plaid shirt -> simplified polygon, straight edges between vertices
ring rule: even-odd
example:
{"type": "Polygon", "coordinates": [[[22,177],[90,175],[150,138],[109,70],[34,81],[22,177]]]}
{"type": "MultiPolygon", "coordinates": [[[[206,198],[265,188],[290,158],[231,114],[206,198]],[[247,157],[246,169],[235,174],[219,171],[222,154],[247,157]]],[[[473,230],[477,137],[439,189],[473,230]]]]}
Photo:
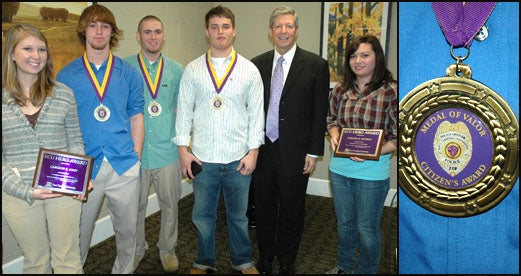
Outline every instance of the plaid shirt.
{"type": "Polygon", "coordinates": [[[382,86],[375,91],[369,91],[367,90],[363,92],[350,90],[345,91],[345,87],[339,84],[335,86],[330,95],[330,106],[327,118],[327,128],[336,127],[340,129],[344,127],[372,129],[385,129],[385,140],[396,143],[397,139],[397,127],[398,123],[397,116],[398,101],[397,100],[397,83],[393,82],[386,86],[382,86]]]}

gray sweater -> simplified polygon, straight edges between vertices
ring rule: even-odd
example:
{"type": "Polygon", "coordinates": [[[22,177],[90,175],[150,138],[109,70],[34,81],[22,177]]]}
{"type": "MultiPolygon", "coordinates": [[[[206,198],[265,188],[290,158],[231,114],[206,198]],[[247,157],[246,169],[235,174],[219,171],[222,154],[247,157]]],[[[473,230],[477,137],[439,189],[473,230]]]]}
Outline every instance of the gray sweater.
{"type": "Polygon", "coordinates": [[[13,99],[9,97],[6,90],[2,89],[2,191],[25,201],[32,205],[33,201],[32,194],[32,183],[39,151],[41,147],[49,149],[59,150],[77,154],[84,154],[84,145],[79,125],[76,102],[72,90],[58,81],[53,90],[53,96],[47,98],[43,105],[36,123],[34,130],[27,119],[13,99]]]}

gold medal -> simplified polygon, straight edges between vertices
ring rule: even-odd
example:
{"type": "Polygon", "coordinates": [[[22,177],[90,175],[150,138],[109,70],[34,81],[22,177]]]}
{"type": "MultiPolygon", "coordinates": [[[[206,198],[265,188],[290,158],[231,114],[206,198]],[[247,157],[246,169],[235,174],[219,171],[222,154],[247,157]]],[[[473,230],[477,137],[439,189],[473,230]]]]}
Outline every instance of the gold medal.
{"type": "MultiPolygon", "coordinates": [[[[210,49],[206,55],[206,61],[207,69],[211,78],[217,94],[221,93],[226,83],[229,79],[237,62],[238,55],[234,49],[232,48],[231,59],[226,69],[226,71],[223,77],[219,79],[218,75],[210,59],[210,49]]],[[[224,108],[225,104],[224,99],[217,95],[210,101],[210,106],[215,110],[220,110],[224,108]]]]}
{"type": "Polygon", "coordinates": [[[102,104],[99,105],[99,106],[95,108],[94,113],[94,115],[95,119],[101,122],[103,122],[107,121],[110,117],[110,109],[102,104]]]}
{"type": "Polygon", "coordinates": [[[148,113],[152,116],[156,116],[160,115],[162,111],[162,107],[161,106],[158,102],[154,101],[152,101],[148,106],[148,113]]]}
{"type": "Polygon", "coordinates": [[[94,118],[100,122],[106,122],[110,117],[110,109],[103,105],[103,101],[107,93],[108,88],[114,67],[113,56],[112,52],[110,52],[107,62],[107,69],[104,75],[103,80],[101,84],[99,83],[93,70],[88,60],[86,52],[85,52],[82,59],[82,62],[86,71],[92,86],[95,91],[98,98],[100,102],[99,106],[95,108],[94,113],[94,118]]]}
{"type": "Polygon", "coordinates": [[[218,96],[215,96],[211,101],[211,107],[216,110],[221,110],[224,106],[225,103],[223,98],[218,96]]]}
{"type": "Polygon", "coordinates": [[[159,90],[163,72],[164,65],[162,55],[158,62],[158,67],[156,75],[153,82],[151,76],[146,66],[145,60],[140,52],[137,56],[138,63],[151,96],[153,100],[148,106],[148,113],[152,116],[158,116],[162,113],[162,108],[160,104],[155,100],[159,94],[159,90]]]}
{"type": "Polygon", "coordinates": [[[465,217],[480,214],[494,207],[508,195],[516,181],[519,173],[519,150],[518,145],[519,127],[516,116],[506,101],[490,88],[479,82],[472,79],[471,67],[459,62],[448,67],[446,76],[425,82],[413,89],[400,101],[399,122],[399,185],[406,194],[420,206],[434,213],[452,217],[465,217]]]}
{"type": "Polygon", "coordinates": [[[494,9],[495,2],[433,2],[432,7],[437,20],[450,47],[450,52],[456,62],[447,68],[445,77],[437,78],[423,83],[413,89],[400,101],[399,122],[399,186],[415,203],[434,213],[450,217],[465,217],[477,215],[489,210],[498,204],[509,194],[516,182],[519,172],[519,150],[518,143],[519,127],[516,116],[506,101],[497,93],[485,85],[472,79],[471,67],[461,62],[469,56],[472,42],[494,9]],[[456,47],[468,49],[466,55],[457,57],[453,51],[456,47]]]}

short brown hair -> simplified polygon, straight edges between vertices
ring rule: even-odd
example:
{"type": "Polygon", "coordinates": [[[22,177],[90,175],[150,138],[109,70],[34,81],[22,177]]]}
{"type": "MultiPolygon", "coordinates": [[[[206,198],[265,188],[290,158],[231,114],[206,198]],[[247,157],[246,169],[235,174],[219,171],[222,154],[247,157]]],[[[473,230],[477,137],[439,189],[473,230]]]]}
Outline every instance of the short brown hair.
{"type": "Polygon", "coordinates": [[[153,15],[147,15],[140,20],[138,24],[138,32],[141,32],[142,23],[145,21],[152,20],[158,21],[161,25],[161,28],[164,29],[163,22],[157,17],[153,15]]]}
{"type": "Polygon", "coordinates": [[[210,27],[209,26],[209,22],[210,18],[217,16],[218,17],[222,17],[230,19],[232,23],[232,27],[235,27],[235,16],[233,12],[228,8],[221,5],[215,7],[208,11],[205,17],[206,28],[210,27]]]}

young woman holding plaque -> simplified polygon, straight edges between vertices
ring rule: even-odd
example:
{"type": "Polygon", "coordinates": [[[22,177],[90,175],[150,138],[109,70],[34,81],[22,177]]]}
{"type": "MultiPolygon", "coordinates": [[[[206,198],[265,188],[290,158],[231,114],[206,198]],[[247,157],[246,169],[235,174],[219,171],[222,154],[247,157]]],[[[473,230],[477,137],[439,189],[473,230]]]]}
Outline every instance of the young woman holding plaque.
{"type": "Polygon", "coordinates": [[[81,202],[86,198],[81,195],[70,197],[48,190],[32,188],[32,184],[40,148],[64,151],[76,154],[84,154],[83,141],[79,126],[75,99],[72,91],[66,86],[53,80],[53,69],[48,43],[42,32],[30,25],[13,25],[7,32],[2,63],[2,213],[18,244],[24,257],[23,273],[39,274],[62,273],[66,274],[83,273],[79,248],[79,227],[81,211],[81,202]]]}
{"type": "Polygon", "coordinates": [[[339,144],[340,132],[342,128],[381,129],[385,130],[379,160],[369,160],[359,157],[331,157],[329,170],[331,187],[338,228],[338,264],[327,274],[342,274],[346,273],[367,274],[374,274],[378,271],[381,243],[380,217],[382,213],[385,199],[390,188],[391,152],[397,149],[397,110],[398,106],[397,97],[397,85],[390,72],[385,66],[385,59],[382,47],[378,39],[374,36],[362,36],[357,38],[347,47],[346,60],[344,67],[344,81],[335,86],[330,96],[330,107],[327,119],[327,125],[333,152],[339,144]],[[355,261],[355,253],[358,247],[361,252],[355,261]],[[358,264],[355,272],[355,263],[358,264]]]}

